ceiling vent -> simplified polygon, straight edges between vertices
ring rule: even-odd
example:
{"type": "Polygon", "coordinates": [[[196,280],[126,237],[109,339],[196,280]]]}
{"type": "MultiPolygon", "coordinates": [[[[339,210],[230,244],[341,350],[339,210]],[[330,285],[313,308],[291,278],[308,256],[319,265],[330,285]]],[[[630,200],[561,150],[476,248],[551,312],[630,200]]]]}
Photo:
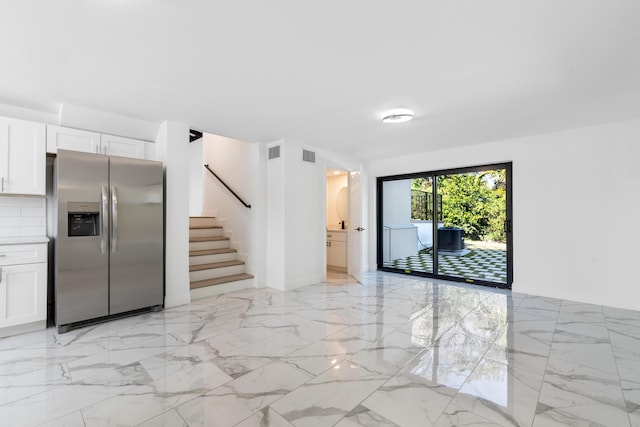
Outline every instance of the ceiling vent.
{"type": "Polygon", "coordinates": [[[268,148],[268,159],[270,160],[275,159],[280,157],[280,145],[276,145],[268,148]]]}
{"type": "Polygon", "coordinates": [[[193,130],[195,129],[190,129],[189,134],[189,141],[190,143],[202,138],[203,134],[201,131],[193,130]]]}
{"type": "Polygon", "coordinates": [[[303,158],[302,156],[303,161],[313,163],[315,163],[315,152],[310,151],[306,150],[303,149],[303,158]]]}

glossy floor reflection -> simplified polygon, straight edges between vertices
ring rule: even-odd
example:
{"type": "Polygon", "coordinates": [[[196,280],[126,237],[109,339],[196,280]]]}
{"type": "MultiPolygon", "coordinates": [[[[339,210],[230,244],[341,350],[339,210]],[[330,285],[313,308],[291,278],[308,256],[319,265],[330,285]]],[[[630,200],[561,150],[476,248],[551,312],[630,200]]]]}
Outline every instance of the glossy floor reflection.
{"type": "Polygon", "coordinates": [[[189,305],[92,326],[57,336],[54,330],[0,339],[0,424],[15,426],[266,426],[418,426],[499,425],[542,426],[587,425],[625,426],[640,425],[640,313],[636,312],[473,287],[438,283],[430,280],[392,274],[371,273],[359,284],[341,274],[330,274],[327,282],[284,293],[269,289],[246,290],[200,300],[189,305]]]}

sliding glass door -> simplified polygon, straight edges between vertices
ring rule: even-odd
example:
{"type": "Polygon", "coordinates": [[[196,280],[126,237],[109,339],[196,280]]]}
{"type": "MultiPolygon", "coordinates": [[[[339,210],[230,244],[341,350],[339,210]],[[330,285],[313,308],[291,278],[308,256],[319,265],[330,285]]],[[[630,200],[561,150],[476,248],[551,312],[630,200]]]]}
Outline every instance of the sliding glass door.
{"type": "Polygon", "coordinates": [[[511,163],[507,163],[378,178],[378,265],[384,270],[437,277],[466,282],[509,288],[512,282],[511,183],[511,163]]]}

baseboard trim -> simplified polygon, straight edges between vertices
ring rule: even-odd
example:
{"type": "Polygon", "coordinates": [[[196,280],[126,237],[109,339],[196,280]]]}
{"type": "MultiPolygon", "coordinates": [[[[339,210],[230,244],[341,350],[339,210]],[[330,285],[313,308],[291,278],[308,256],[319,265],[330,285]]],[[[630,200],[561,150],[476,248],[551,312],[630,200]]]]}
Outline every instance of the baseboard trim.
{"type": "Polygon", "coordinates": [[[191,302],[191,296],[189,292],[188,292],[177,295],[166,295],[164,301],[165,308],[175,307],[188,304],[191,302]]]}
{"type": "Polygon", "coordinates": [[[43,321],[38,321],[20,325],[12,326],[4,328],[0,328],[0,338],[2,338],[20,334],[42,330],[46,330],[46,320],[41,320],[43,321]]]}

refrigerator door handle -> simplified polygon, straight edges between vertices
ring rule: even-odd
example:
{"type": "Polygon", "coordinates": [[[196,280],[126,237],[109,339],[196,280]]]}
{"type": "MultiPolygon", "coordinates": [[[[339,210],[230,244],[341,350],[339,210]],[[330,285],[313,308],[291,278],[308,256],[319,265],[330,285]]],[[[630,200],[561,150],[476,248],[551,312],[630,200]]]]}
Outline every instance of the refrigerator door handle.
{"type": "Polygon", "coordinates": [[[100,223],[101,245],[101,253],[104,254],[107,250],[107,244],[108,222],[108,190],[107,186],[101,186],[101,193],[100,216],[100,223]]]}
{"type": "Polygon", "coordinates": [[[118,201],[117,194],[115,186],[111,186],[111,219],[112,224],[111,231],[111,252],[115,254],[117,247],[118,223],[118,201]]]}

